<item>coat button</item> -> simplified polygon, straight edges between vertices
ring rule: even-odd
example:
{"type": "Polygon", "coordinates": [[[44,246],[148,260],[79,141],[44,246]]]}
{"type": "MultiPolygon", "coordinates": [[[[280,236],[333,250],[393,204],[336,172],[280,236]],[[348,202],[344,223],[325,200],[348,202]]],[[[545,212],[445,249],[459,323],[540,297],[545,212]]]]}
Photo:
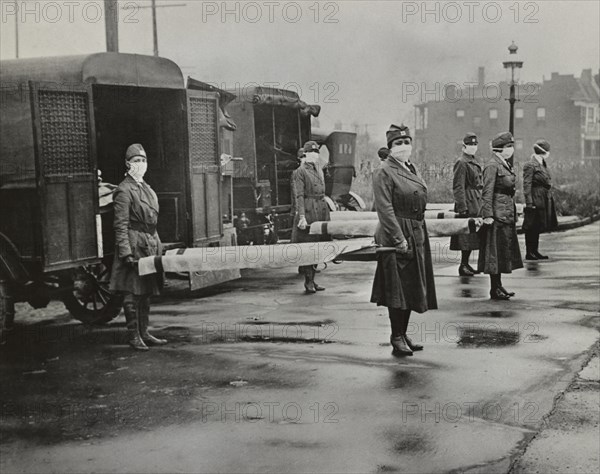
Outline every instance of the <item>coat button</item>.
{"type": "Polygon", "coordinates": [[[418,191],[414,191],[414,194],[417,195],[418,195],[418,191]]]}

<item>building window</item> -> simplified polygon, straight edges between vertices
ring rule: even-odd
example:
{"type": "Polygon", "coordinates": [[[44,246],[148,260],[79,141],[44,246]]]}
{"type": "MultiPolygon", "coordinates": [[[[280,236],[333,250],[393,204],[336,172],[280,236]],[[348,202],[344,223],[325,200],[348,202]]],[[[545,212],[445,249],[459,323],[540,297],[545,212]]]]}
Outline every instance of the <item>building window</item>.
{"type": "Polygon", "coordinates": [[[543,107],[538,107],[537,110],[537,120],[540,121],[544,121],[546,118],[546,109],[543,107]]]}
{"type": "Polygon", "coordinates": [[[489,119],[492,120],[497,120],[498,118],[498,109],[493,108],[489,110],[489,119]]]}
{"type": "Polygon", "coordinates": [[[518,150],[522,150],[523,148],[523,140],[521,139],[516,139],[515,142],[515,149],[518,150]]]}
{"type": "Polygon", "coordinates": [[[476,115],[473,119],[474,128],[475,127],[480,127],[481,125],[481,117],[477,116],[476,115]]]}
{"type": "Polygon", "coordinates": [[[456,117],[461,119],[464,118],[465,114],[465,111],[462,109],[457,109],[456,112],[456,117]]]}
{"type": "Polygon", "coordinates": [[[515,111],[515,118],[518,119],[523,119],[524,115],[524,110],[521,108],[516,108],[515,111]]]}
{"type": "Polygon", "coordinates": [[[594,107],[587,107],[587,122],[588,124],[592,124],[595,123],[595,111],[594,107]]]}

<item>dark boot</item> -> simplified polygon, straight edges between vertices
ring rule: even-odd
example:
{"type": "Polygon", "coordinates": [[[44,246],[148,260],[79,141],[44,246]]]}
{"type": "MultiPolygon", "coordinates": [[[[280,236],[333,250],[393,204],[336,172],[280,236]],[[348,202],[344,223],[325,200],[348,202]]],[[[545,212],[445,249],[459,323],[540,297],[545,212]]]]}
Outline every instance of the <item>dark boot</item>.
{"type": "Polygon", "coordinates": [[[148,348],[140,336],[139,330],[138,313],[138,308],[135,301],[125,301],[123,305],[126,320],[128,343],[133,349],[141,351],[147,351],[148,348]]]}
{"type": "Polygon", "coordinates": [[[149,299],[150,298],[146,297],[141,299],[139,303],[140,307],[139,313],[140,323],[140,335],[143,341],[148,345],[154,345],[154,346],[167,344],[167,339],[160,339],[155,337],[148,332],[149,320],[149,312],[150,310],[149,299]]]}
{"type": "Polygon", "coordinates": [[[490,290],[490,298],[493,300],[508,300],[511,298],[500,289],[500,274],[490,274],[491,289],[490,290]]]}
{"type": "Polygon", "coordinates": [[[405,311],[395,308],[388,308],[388,310],[391,326],[391,331],[390,342],[393,348],[392,355],[397,357],[406,356],[412,356],[413,352],[408,345],[403,332],[405,329],[405,311]]]}
{"type": "Polygon", "coordinates": [[[306,293],[311,294],[316,293],[317,290],[316,290],[314,282],[314,270],[312,266],[304,266],[305,281],[304,285],[306,293]]]}
{"type": "Polygon", "coordinates": [[[402,334],[409,348],[413,351],[419,351],[423,350],[423,346],[415,343],[411,340],[407,334],[407,331],[411,313],[411,310],[402,310],[403,314],[402,321],[402,334]]]}
{"type": "Polygon", "coordinates": [[[498,285],[499,290],[508,296],[511,297],[515,296],[516,293],[507,291],[503,286],[501,278],[501,274],[499,274],[498,285]]]}
{"type": "Polygon", "coordinates": [[[313,266],[313,284],[316,291],[324,291],[326,288],[319,285],[314,281],[314,276],[317,271],[318,273],[318,270],[316,270],[316,266],[317,265],[313,266]]]}
{"type": "Polygon", "coordinates": [[[536,240],[534,232],[529,231],[525,233],[526,250],[526,254],[525,259],[528,260],[538,260],[538,258],[535,254],[535,240],[536,240]]]}
{"type": "Polygon", "coordinates": [[[393,348],[392,355],[396,357],[412,356],[413,353],[408,344],[404,336],[401,335],[397,337],[390,337],[390,342],[393,348]]]}
{"type": "Polygon", "coordinates": [[[539,248],[539,234],[535,234],[535,239],[533,243],[533,250],[532,254],[539,260],[545,260],[549,258],[550,257],[540,254],[538,250],[539,248]]]}
{"type": "Polygon", "coordinates": [[[461,264],[459,267],[459,271],[458,271],[460,276],[473,276],[475,275],[475,271],[468,266],[470,265],[461,264]]]}

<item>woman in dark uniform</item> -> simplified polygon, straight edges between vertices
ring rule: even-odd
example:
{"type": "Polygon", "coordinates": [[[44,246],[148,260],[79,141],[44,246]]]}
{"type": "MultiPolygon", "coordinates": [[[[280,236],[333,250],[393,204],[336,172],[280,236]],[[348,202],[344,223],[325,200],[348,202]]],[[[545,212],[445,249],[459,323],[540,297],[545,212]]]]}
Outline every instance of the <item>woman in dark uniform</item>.
{"type": "Polygon", "coordinates": [[[529,161],[523,166],[523,186],[526,205],[523,227],[526,243],[526,260],[539,260],[548,259],[548,257],[539,253],[539,234],[557,228],[557,217],[551,190],[551,177],[546,162],[550,154],[550,144],[545,140],[538,140],[534,146],[534,153],[529,161]]]}
{"type": "MultiPolygon", "coordinates": [[[[330,211],[325,199],[325,183],[322,163],[319,159],[319,145],[313,141],[308,141],[304,146],[305,158],[303,164],[293,173],[291,188],[295,195],[294,201],[295,212],[292,230],[291,243],[297,243],[316,242],[324,240],[329,240],[329,236],[309,235],[310,223],[317,221],[330,221],[330,211]]],[[[316,270],[313,265],[299,267],[306,277],[304,285],[306,293],[312,294],[326,289],[314,281],[316,270]]]]}
{"type": "MultiPolygon", "coordinates": [[[[455,204],[454,210],[461,218],[478,217],[481,205],[481,197],[483,185],[482,168],[475,156],[478,143],[477,136],[469,132],[463,139],[462,155],[456,162],[454,166],[453,187],[453,192],[455,204]]],[[[450,249],[456,251],[461,250],[461,263],[459,267],[459,276],[472,276],[478,272],[470,266],[469,261],[472,250],[479,250],[479,236],[475,233],[452,236],[450,240],[450,249]]]]}
{"type": "Polygon", "coordinates": [[[373,174],[373,184],[375,205],[379,220],[375,235],[375,243],[385,247],[395,247],[395,251],[379,253],[377,267],[370,301],[378,305],[387,306],[391,325],[391,341],[394,356],[403,356],[412,355],[414,351],[422,350],[423,346],[414,343],[406,334],[412,310],[422,313],[430,309],[437,309],[437,303],[428,235],[424,219],[424,214],[427,201],[427,187],[412,164],[409,159],[412,151],[412,140],[409,129],[405,126],[392,125],[386,134],[390,155],[373,174]]]}
{"type": "Polygon", "coordinates": [[[506,291],[502,284],[501,275],[523,267],[516,230],[517,213],[514,199],[516,178],[515,171],[508,161],[514,154],[514,141],[511,132],[505,132],[497,135],[492,141],[493,158],[484,166],[481,215],[484,226],[480,231],[481,243],[478,264],[478,270],[490,275],[491,288],[490,297],[494,300],[507,300],[516,293],[506,291]]]}
{"type": "Polygon", "coordinates": [[[138,276],[137,261],[142,257],[162,255],[162,245],[156,230],[159,208],[156,194],[143,179],[147,166],[146,154],[141,144],[134,144],[127,149],[126,156],[127,175],[116,189],[113,196],[114,206],[115,254],[111,278],[110,290],[124,294],[124,310],[127,327],[129,345],[137,350],[148,351],[147,345],[165,345],[167,340],[155,338],[148,331],[150,306],[149,301],[151,295],[158,295],[162,282],[162,277],[157,275],[138,276]]]}

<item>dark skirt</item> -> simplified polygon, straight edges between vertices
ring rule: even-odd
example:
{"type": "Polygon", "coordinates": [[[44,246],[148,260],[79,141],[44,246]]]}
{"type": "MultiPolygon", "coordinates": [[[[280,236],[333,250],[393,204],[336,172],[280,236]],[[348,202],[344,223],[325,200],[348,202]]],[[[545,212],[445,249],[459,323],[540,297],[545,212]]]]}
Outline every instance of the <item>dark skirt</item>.
{"type": "Polygon", "coordinates": [[[525,208],[524,213],[523,230],[527,232],[530,231],[541,233],[548,232],[556,229],[558,224],[556,211],[555,210],[554,201],[551,197],[548,202],[548,206],[545,208],[537,208],[533,209],[525,208]]]}
{"type": "Polygon", "coordinates": [[[428,239],[426,240],[424,252],[419,255],[418,253],[408,260],[397,258],[396,252],[378,254],[378,261],[371,296],[371,302],[381,306],[415,311],[419,313],[438,308],[436,294],[431,256],[428,239]]]}
{"type": "Polygon", "coordinates": [[[468,234],[463,234],[455,235],[451,236],[450,243],[450,250],[457,251],[467,251],[478,250],[480,246],[480,239],[478,233],[472,233],[468,234]]]}
{"type": "Polygon", "coordinates": [[[510,273],[515,269],[523,268],[523,264],[515,225],[495,221],[492,225],[483,227],[479,232],[480,240],[480,247],[478,263],[478,270],[483,273],[490,274],[510,273]]]}

